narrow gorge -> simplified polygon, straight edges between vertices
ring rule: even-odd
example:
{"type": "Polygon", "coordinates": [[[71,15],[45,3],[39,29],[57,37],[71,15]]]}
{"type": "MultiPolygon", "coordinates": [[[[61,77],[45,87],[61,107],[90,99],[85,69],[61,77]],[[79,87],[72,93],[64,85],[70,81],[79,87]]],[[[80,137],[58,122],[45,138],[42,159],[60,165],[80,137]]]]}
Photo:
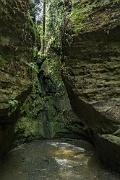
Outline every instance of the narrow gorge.
{"type": "Polygon", "coordinates": [[[59,2],[55,0],[51,1],[13,0],[0,0],[0,168],[0,179],[3,180],[32,180],[47,179],[54,180],[61,179],[66,180],[89,179],[93,180],[100,179],[119,180],[120,176],[120,103],[120,4],[120,0],[90,0],[62,0],[59,2]],[[31,171],[28,164],[31,163],[31,171]]]}

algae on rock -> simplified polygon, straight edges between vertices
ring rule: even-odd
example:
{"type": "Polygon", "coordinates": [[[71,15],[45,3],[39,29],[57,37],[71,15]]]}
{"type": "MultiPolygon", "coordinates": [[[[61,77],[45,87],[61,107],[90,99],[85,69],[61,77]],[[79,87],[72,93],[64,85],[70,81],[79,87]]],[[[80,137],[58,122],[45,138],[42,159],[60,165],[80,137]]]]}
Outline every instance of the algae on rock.
{"type": "Polygon", "coordinates": [[[65,87],[61,78],[61,70],[60,57],[58,56],[53,52],[49,52],[49,58],[46,59],[42,65],[40,70],[38,74],[36,73],[34,81],[34,84],[32,92],[27,99],[24,104],[21,110],[21,115],[19,120],[17,123],[16,128],[15,145],[20,143],[34,139],[43,139],[43,138],[47,139],[64,137],[79,138],[81,137],[81,135],[85,137],[85,134],[83,124],[78,124],[79,120],[78,118],[74,113],[71,107],[67,94],[65,87]]]}
{"type": "Polygon", "coordinates": [[[91,1],[85,0],[78,1],[74,1],[72,10],[70,14],[66,17],[67,21],[66,26],[63,30],[62,45],[62,50],[63,56],[62,61],[63,65],[63,71],[62,75],[71,103],[73,109],[85,125],[87,125],[90,130],[92,140],[96,147],[99,156],[101,161],[108,166],[112,168],[116,171],[120,172],[120,158],[119,154],[120,148],[119,140],[120,122],[120,70],[119,72],[120,66],[120,10],[119,12],[120,2],[117,0],[106,1],[100,0],[99,2],[95,0],[91,1]],[[108,144],[109,150],[107,147],[108,144]]]}
{"type": "Polygon", "coordinates": [[[39,38],[37,39],[36,37],[38,33],[30,18],[29,13],[30,9],[30,5],[28,1],[20,0],[19,1],[13,0],[5,0],[0,2],[0,22],[1,26],[0,31],[0,98],[0,147],[1,151],[0,152],[0,156],[7,151],[10,144],[12,140],[14,133],[14,129],[15,123],[18,119],[21,107],[27,97],[30,93],[32,89],[32,79],[33,74],[31,70],[28,65],[33,59],[33,52],[34,46],[37,46],[40,42],[39,38]]]}

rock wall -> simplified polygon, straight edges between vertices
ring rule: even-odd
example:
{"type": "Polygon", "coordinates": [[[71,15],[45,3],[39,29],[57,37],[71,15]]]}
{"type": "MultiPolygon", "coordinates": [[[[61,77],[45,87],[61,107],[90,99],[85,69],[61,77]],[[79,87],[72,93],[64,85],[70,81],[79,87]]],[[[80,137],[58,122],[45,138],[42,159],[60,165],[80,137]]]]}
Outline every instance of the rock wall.
{"type": "Polygon", "coordinates": [[[71,13],[68,15],[64,21],[63,29],[62,46],[63,57],[62,59],[63,67],[62,76],[67,89],[72,106],[77,115],[81,120],[89,129],[91,133],[91,137],[96,147],[99,156],[101,161],[106,165],[116,171],[120,172],[120,104],[120,12],[119,10],[120,6],[120,2],[116,0],[109,1],[107,0],[106,1],[100,0],[99,2],[95,0],[91,1],[85,0],[73,1],[73,5],[71,13]]]}
{"type": "Polygon", "coordinates": [[[71,138],[85,138],[86,134],[84,131],[84,127],[82,123],[80,125],[79,120],[79,119],[75,114],[72,109],[69,101],[66,89],[63,82],[62,81],[61,74],[60,57],[55,54],[55,52],[51,51],[50,53],[49,51],[49,56],[44,62],[40,68],[40,70],[38,74],[37,72],[34,78],[34,84],[32,92],[28,97],[24,103],[22,109],[21,107],[21,112],[19,120],[17,123],[15,130],[15,140],[14,144],[15,146],[21,143],[35,139],[41,139],[64,138],[66,137],[71,138]]]}
{"type": "Polygon", "coordinates": [[[20,108],[32,89],[32,81],[33,75],[30,63],[33,59],[33,48],[35,44],[36,40],[36,36],[37,34],[33,22],[31,21],[29,13],[30,9],[30,5],[27,1],[21,0],[15,1],[17,0],[3,0],[5,1],[0,0],[0,156],[3,152],[7,151],[12,138],[14,133],[14,125],[18,118],[19,114],[20,108]]]}

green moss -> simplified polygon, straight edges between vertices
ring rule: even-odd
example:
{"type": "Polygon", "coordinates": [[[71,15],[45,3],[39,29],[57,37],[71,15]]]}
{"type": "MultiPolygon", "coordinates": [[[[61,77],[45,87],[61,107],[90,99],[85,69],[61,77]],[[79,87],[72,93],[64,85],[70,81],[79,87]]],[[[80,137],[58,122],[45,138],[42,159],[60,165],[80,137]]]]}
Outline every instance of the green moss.
{"type": "Polygon", "coordinates": [[[113,133],[113,135],[118,136],[120,139],[120,127],[118,130],[113,133]]]}
{"type": "Polygon", "coordinates": [[[51,138],[53,138],[56,134],[57,133],[61,131],[61,127],[59,122],[50,122],[51,130],[51,138]]]}
{"type": "Polygon", "coordinates": [[[120,137],[114,136],[116,135],[105,134],[101,136],[103,137],[103,138],[109,141],[118,145],[120,145],[120,137]]]}
{"type": "Polygon", "coordinates": [[[15,113],[15,109],[16,110],[18,105],[18,101],[14,99],[10,99],[12,100],[8,100],[10,101],[8,102],[10,107],[10,112],[9,110],[8,116],[10,116],[14,111],[15,113]]]}
{"type": "Polygon", "coordinates": [[[87,10],[88,12],[88,8],[83,8],[79,6],[78,6],[76,7],[75,7],[70,15],[70,19],[72,20],[73,24],[73,29],[75,32],[79,31],[79,30],[84,28],[85,24],[84,25],[85,18],[87,17],[86,14],[87,10]]]}
{"type": "Polygon", "coordinates": [[[1,36],[0,40],[0,44],[3,46],[8,46],[10,43],[10,38],[9,37],[5,37],[1,36]]]}
{"type": "Polygon", "coordinates": [[[7,60],[5,59],[0,55],[0,65],[3,66],[7,63],[7,60]]]}
{"type": "Polygon", "coordinates": [[[96,6],[95,2],[91,4],[84,2],[85,3],[80,2],[76,4],[75,4],[73,8],[72,13],[70,15],[70,19],[72,20],[73,24],[73,29],[76,33],[77,32],[85,28],[85,23],[87,20],[91,20],[89,18],[89,13],[92,9],[92,8],[96,6]]]}
{"type": "Polygon", "coordinates": [[[32,140],[38,138],[40,138],[44,136],[43,127],[42,123],[38,121],[33,121],[32,119],[28,119],[28,117],[24,117],[20,118],[16,126],[15,130],[16,136],[14,144],[15,145],[19,144],[23,142],[32,140]]]}
{"type": "Polygon", "coordinates": [[[16,131],[18,131],[22,130],[24,133],[24,137],[27,137],[28,135],[31,136],[33,135],[35,130],[35,126],[34,122],[30,122],[29,119],[28,119],[24,117],[22,118],[20,119],[22,120],[20,120],[18,125],[16,127],[16,131]]]}
{"type": "Polygon", "coordinates": [[[81,0],[80,2],[74,3],[73,4],[73,8],[71,13],[69,16],[69,17],[72,22],[71,24],[73,25],[72,30],[75,32],[91,31],[101,27],[103,27],[111,22],[112,25],[112,22],[114,26],[115,22],[117,25],[117,16],[119,12],[117,9],[113,14],[112,9],[118,2],[117,0],[111,1],[112,2],[105,0],[107,1],[95,1],[91,2],[86,0],[81,0]],[[113,15],[114,17],[114,22],[113,19],[113,15]],[[109,12],[108,10],[109,8],[109,12]],[[112,17],[111,15],[112,13],[112,17]],[[116,15],[116,19],[115,17],[116,15]]]}

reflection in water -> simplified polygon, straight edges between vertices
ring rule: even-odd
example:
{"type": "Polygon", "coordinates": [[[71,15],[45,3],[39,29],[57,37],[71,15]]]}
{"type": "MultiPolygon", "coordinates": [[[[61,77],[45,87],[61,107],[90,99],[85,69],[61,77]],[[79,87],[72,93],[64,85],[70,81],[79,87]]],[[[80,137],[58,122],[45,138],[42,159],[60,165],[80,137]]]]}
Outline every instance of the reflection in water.
{"type": "Polygon", "coordinates": [[[62,139],[60,140],[38,141],[33,142],[28,144],[24,144],[18,147],[11,151],[8,155],[3,161],[0,166],[0,180],[68,180],[88,180],[86,179],[93,180],[119,180],[120,176],[101,167],[96,157],[95,152],[91,144],[85,141],[81,140],[62,139]]]}

